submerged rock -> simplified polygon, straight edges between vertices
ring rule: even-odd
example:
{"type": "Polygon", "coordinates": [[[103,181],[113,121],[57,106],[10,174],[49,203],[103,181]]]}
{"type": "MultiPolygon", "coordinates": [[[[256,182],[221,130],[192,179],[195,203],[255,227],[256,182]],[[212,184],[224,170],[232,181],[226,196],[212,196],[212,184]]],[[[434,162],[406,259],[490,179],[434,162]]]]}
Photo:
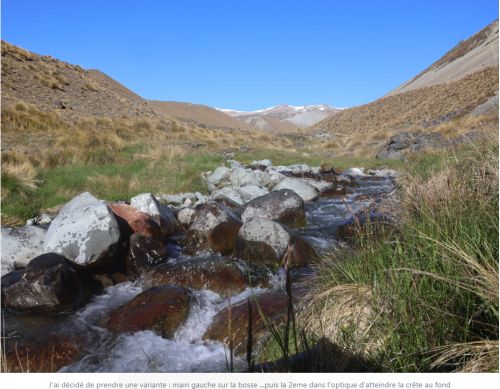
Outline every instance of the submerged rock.
{"type": "Polygon", "coordinates": [[[97,199],[89,193],[85,192],[74,198],[63,207],[48,229],[45,239],[45,252],[55,252],[63,255],[79,265],[90,266],[108,265],[116,260],[115,256],[120,244],[120,228],[114,215],[107,205],[97,199]]]}
{"type": "Polygon", "coordinates": [[[148,214],[140,211],[130,205],[119,203],[113,203],[109,205],[114,214],[124,220],[129,226],[133,232],[138,233],[160,242],[163,240],[162,233],[159,226],[155,220],[148,214]]]}
{"type": "Polygon", "coordinates": [[[311,246],[301,238],[292,234],[280,224],[269,219],[257,218],[252,218],[243,224],[238,234],[236,246],[235,255],[240,258],[254,264],[275,265],[280,265],[286,260],[289,267],[306,265],[314,258],[315,254],[311,246]]]}
{"type": "Polygon", "coordinates": [[[162,264],[155,267],[148,272],[144,277],[145,284],[149,286],[161,286],[171,284],[189,287],[196,289],[207,289],[215,292],[224,297],[231,295],[235,295],[241,292],[248,286],[247,279],[241,269],[233,262],[229,262],[223,258],[209,259],[201,261],[197,259],[179,263],[171,264],[162,264]]]}
{"type": "Polygon", "coordinates": [[[180,286],[168,285],[169,286],[155,287],[147,290],[141,293],[129,302],[123,305],[111,313],[106,323],[108,330],[114,333],[129,332],[134,332],[146,330],[151,330],[165,338],[171,338],[177,329],[185,320],[189,314],[190,306],[190,296],[188,290],[180,286]]]}
{"type": "Polygon", "coordinates": [[[284,189],[292,190],[298,194],[305,202],[317,200],[319,197],[319,190],[313,186],[299,178],[293,178],[287,177],[279,183],[273,188],[273,191],[284,189]]]}
{"type": "Polygon", "coordinates": [[[125,266],[128,274],[137,276],[149,269],[157,265],[166,259],[167,255],[166,249],[162,243],[147,236],[135,232],[131,237],[130,240],[129,250],[125,260],[125,266]]]}
{"type": "Polygon", "coordinates": [[[233,343],[235,356],[245,354],[248,334],[248,328],[250,320],[252,324],[252,337],[254,349],[259,349],[268,335],[268,327],[265,320],[267,320],[275,326],[286,319],[288,304],[288,298],[285,292],[280,290],[266,292],[252,297],[246,300],[231,306],[230,311],[227,307],[216,315],[211,325],[202,337],[206,340],[216,340],[228,344],[230,335],[233,343]],[[228,333],[229,323],[231,317],[231,334],[228,333]],[[248,304],[250,304],[251,315],[249,315],[249,309],[248,304]]]}
{"type": "Polygon", "coordinates": [[[225,254],[231,254],[234,248],[238,231],[242,223],[239,218],[232,213],[228,209],[217,203],[207,203],[196,206],[194,219],[187,234],[188,248],[192,251],[197,251],[201,249],[210,249],[225,254]]]}
{"type": "Polygon", "coordinates": [[[47,337],[42,337],[28,341],[7,341],[5,347],[3,354],[5,371],[10,372],[24,373],[28,372],[33,373],[53,373],[65,366],[75,362],[83,356],[85,350],[82,339],[78,336],[61,334],[53,334],[47,337]]]}
{"type": "Polygon", "coordinates": [[[257,198],[247,203],[242,214],[242,221],[246,222],[252,218],[256,217],[269,219],[275,221],[294,227],[304,226],[306,222],[304,204],[303,199],[292,190],[283,189],[274,191],[266,195],[257,198]]]}
{"type": "Polygon", "coordinates": [[[181,228],[173,212],[166,206],[162,206],[154,196],[150,193],[144,193],[136,196],[131,199],[131,206],[153,217],[153,218],[159,226],[164,237],[167,237],[181,231],[181,228]]]}
{"type": "Polygon", "coordinates": [[[41,254],[45,253],[44,243],[46,234],[46,229],[35,226],[27,226],[18,228],[1,228],[1,275],[13,270],[18,267],[24,267],[34,258],[41,254]]]}
{"type": "Polygon", "coordinates": [[[34,258],[27,266],[25,271],[14,272],[2,277],[2,305],[18,310],[35,310],[47,312],[58,312],[77,308],[87,301],[91,295],[100,291],[100,284],[89,277],[82,275],[72,262],[59,254],[49,253],[34,258]]]}

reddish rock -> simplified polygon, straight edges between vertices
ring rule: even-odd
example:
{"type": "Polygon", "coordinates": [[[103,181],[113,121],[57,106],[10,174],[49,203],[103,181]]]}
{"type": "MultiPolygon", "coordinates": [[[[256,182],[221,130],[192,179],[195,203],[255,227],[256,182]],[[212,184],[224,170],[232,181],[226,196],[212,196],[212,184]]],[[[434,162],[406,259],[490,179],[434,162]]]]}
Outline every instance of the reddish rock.
{"type": "Polygon", "coordinates": [[[145,276],[145,283],[150,286],[159,286],[171,284],[186,286],[196,289],[207,289],[215,292],[222,296],[234,295],[244,290],[248,286],[246,276],[238,267],[235,263],[228,262],[223,259],[210,259],[203,261],[197,260],[174,264],[162,264],[155,267],[148,272],[145,276]]]}
{"type": "Polygon", "coordinates": [[[56,335],[52,335],[29,342],[24,341],[20,342],[13,340],[6,341],[5,350],[3,354],[4,363],[3,367],[6,372],[56,372],[63,367],[75,362],[82,357],[84,349],[80,338],[76,336],[56,335]]]}
{"type": "Polygon", "coordinates": [[[144,212],[142,212],[129,205],[120,203],[111,203],[109,206],[115,215],[125,220],[130,227],[135,233],[139,233],[159,242],[163,241],[162,233],[159,225],[151,216],[144,212]]]}
{"type": "MultiPolygon", "coordinates": [[[[234,351],[237,356],[245,353],[248,334],[249,314],[248,299],[231,307],[231,314],[228,307],[216,315],[211,325],[202,338],[208,340],[217,340],[225,343],[229,343],[228,322],[231,316],[231,336],[233,341],[234,351]]],[[[268,334],[268,328],[260,312],[262,312],[267,319],[275,324],[286,320],[288,304],[288,298],[285,292],[281,290],[277,290],[264,293],[250,298],[252,330],[252,338],[254,346],[256,347],[263,342],[268,334]]]]}
{"type": "Polygon", "coordinates": [[[190,298],[188,290],[179,286],[167,285],[169,286],[156,287],[146,290],[127,303],[123,305],[111,313],[107,321],[106,326],[112,333],[133,332],[147,330],[152,330],[162,337],[171,338],[174,334],[176,330],[185,320],[189,314],[190,306],[190,298]]]}

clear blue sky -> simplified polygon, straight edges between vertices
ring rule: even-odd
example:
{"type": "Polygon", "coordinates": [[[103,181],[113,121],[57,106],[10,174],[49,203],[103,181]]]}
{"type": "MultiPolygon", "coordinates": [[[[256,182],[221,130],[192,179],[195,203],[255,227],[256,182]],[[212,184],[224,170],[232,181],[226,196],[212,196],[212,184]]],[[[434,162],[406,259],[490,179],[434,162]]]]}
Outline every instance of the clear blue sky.
{"type": "Polygon", "coordinates": [[[37,53],[46,54],[71,63],[101,70],[145,98],[195,102],[217,107],[252,110],[282,103],[296,105],[325,103],[341,107],[363,104],[379,97],[425,68],[460,41],[475,33],[498,17],[498,0],[492,0],[343,1],[245,0],[169,0],[118,1],[104,0],[2,0],[2,39],[37,53]]]}

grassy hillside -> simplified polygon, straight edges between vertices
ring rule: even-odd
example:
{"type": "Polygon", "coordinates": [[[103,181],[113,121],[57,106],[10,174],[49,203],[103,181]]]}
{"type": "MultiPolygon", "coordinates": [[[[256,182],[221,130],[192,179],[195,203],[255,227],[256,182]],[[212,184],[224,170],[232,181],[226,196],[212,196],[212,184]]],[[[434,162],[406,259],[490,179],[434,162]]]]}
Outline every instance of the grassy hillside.
{"type": "Polygon", "coordinates": [[[498,92],[498,67],[491,67],[471,74],[456,82],[432,86],[382,98],[368,104],[344,110],[309,129],[312,133],[325,132],[332,134],[331,141],[319,142],[314,143],[321,149],[342,153],[353,153],[372,154],[393,135],[402,131],[419,130],[440,132],[452,138],[474,129],[492,120],[496,122],[496,118],[470,118],[465,115],[498,92]]]}
{"type": "Polygon", "coordinates": [[[94,116],[105,117],[117,117],[126,116],[130,118],[155,118],[160,117],[145,100],[114,80],[100,72],[85,70],[79,66],[60,61],[49,56],[42,56],[25,50],[2,41],[2,106],[7,107],[22,101],[36,106],[39,110],[47,112],[57,110],[60,116],[64,118],[70,118],[94,116]]]}

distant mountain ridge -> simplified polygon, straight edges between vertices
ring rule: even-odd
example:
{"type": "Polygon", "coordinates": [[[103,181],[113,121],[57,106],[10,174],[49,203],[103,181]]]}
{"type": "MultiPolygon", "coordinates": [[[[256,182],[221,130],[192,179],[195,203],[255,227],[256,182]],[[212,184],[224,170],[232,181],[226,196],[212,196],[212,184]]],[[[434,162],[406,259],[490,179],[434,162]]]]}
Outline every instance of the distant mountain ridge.
{"type": "Polygon", "coordinates": [[[292,106],[284,104],[254,111],[242,111],[220,108],[216,109],[241,121],[263,130],[276,131],[280,132],[289,131],[295,129],[303,129],[313,125],[324,119],[341,111],[342,109],[323,104],[319,105],[314,105],[292,106]]]}

